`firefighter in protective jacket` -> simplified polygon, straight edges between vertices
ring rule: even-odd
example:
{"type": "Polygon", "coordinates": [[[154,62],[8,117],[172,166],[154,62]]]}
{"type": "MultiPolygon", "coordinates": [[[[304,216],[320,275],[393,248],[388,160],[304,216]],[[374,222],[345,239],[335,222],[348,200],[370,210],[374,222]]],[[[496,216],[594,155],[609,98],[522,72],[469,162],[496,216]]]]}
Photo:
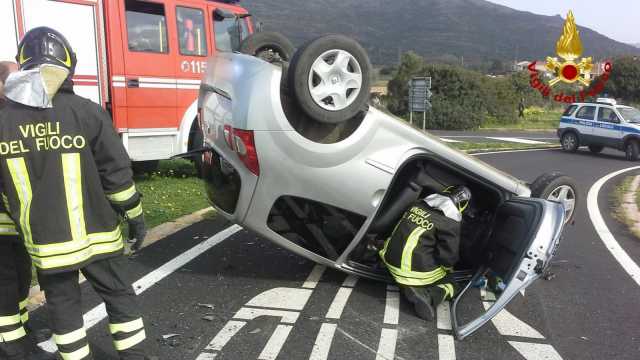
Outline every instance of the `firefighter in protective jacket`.
{"type": "MultiPolygon", "coordinates": [[[[36,344],[39,340],[46,340],[50,337],[37,339],[36,333],[41,333],[46,337],[45,330],[35,331],[29,326],[28,297],[31,284],[31,260],[23,244],[20,240],[17,230],[2,201],[0,201],[0,358],[10,360],[28,359],[33,360],[40,360],[55,359],[55,356],[40,349],[36,344]]],[[[0,112],[4,104],[3,84],[10,73],[18,70],[17,64],[10,62],[0,62],[0,112]]]]}
{"type": "Polygon", "coordinates": [[[463,185],[446,188],[442,193],[436,193],[416,202],[405,213],[381,251],[380,256],[395,280],[400,286],[405,297],[413,304],[418,315],[425,320],[433,319],[436,306],[444,300],[453,298],[457,289],[455,282],[450,274],[459,258],[459,251],[462,213],[466,208],[471,198],[471,191],[463,185]]]}
{"type": "Polygon", "coordinates": [[[133,248],[139,247],[146,233],[142,212],[141,198],[133,182],[129,158],[113,127],[110,117],[101,107],[73,93],[71,80],[76,64],[76,56],[64,37],[53,29],[42,27],[30,30],[20,42],[16,58],[21,70],[10,75],[5,85],[6,104],[0,115],[0,189],[5,197],[11,218],[18,226],[20,234],[37,270],[40,286],[45,290],[54,338],[63,359],[91,359],[91,353],[83,323],[80,300],[79,271],[83,274],[106,303],[110,332],[121,359],[146,359],[142,347],[146,335],[133,290],[125,275],[126,261],[122,254],[124,245],[120,227],[120,215],[128,220],[131,238],[136,239],[133,248]]]}

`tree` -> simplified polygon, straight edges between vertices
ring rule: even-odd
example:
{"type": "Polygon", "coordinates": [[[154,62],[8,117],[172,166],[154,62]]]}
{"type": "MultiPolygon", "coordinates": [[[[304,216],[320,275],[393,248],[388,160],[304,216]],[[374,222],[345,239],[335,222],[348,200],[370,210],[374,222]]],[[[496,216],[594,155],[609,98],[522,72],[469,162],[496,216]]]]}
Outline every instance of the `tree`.
{"type": "MultiPolygon", "coordinates": [[[[627,56],[612,60],[612,69],[610,77],[606,83],[604,90],[610,97],[619,98],[628,103],[640,103],[640,58],[627,56]]],[[[597,85],[601,77],[592,82],[592,87],[597,85]]]]}

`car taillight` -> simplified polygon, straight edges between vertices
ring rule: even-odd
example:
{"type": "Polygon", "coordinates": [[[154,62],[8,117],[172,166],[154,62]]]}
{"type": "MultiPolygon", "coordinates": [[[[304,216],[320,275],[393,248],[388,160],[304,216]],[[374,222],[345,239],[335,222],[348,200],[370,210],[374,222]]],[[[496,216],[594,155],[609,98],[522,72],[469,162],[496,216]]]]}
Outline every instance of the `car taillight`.
{"type": "Polygon", "coordinates": [[[259,166],[257,153],[254,140],[254,135],[253,131],[245,130],[233,129],[233,135],[235,150],[241,160],[250,171],[256,175],[259,175],[259,166]]]}

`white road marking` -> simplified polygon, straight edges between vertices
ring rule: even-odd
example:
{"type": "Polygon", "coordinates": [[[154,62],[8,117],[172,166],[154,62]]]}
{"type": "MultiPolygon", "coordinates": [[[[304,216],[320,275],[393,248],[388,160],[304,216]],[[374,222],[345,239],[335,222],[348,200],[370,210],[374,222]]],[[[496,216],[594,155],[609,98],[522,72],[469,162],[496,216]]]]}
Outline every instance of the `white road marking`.
{"type": "Polygon", "coordinates": [[[511,341],[507,342],[512,346],[527,360],[562,360],[562,358],[552,346],[547,344],[542,344],[525,342],[511,341]]]}
{"type": "Polygon", "coordinates": [[[216,351],[220,351],[232,337],[236,335],[238,331],[242,329],[247,323],[243,321],[232,321],[234,320],[228,322],[225,326],[208,345],[206,348],[207,350],[216,351]]]}
{"type": "Polygon", "coordinates": [[[452,330],[452,327],[450,315],[450,306],[449,302],[442,302],[437,308],[437,328],[441,330],[452,330]]]}
{"type": "Polygon", "coordinates": [[[324,360],[328,359],[329,354],[332,342],[338,324],[323,323],[318,334],[310,356],[309,360],[324,360]]]}
{"type": "Polygon", "coordinates": [[[283,346],[286,341],[291,330],[294,327],[290,325],[285,325],[280,324],[276,328],[263,350],[257,359],[264,360],[275,360],[279,354],[283,346]]]}
{"type": "Polygon", "coordinates": [[[383,323],[393,325],[398,325],[399,319],[400,294],[399,291],[392,291],[387,288],[386,294],[385,309],[384,314],[384,318],[383,323]]]}
{"type": "Polygon", "coordinates": [[[296,311],[277,310],[267,309],[254,308],[242,307],[234,316],[235,319],[248,320],[253,320],[257,318],[262,316],[277,317],[281,318],[281,322],[291,324],[296,322],[298,318],[300,313],[296,311]]]}
{"type": "Polygon", "coordinates": [[[309,289],[287,288],[274,288],[261,293],[259,297],[255,297],[245,304],[245,306],[263,307],[268,308],[283,309],[301,311],[304,307],[310,296],[313,290],[309,289]]]}
{"type": "Polygon", "coordinates": [[[302,286],[304,288],[314,289],[317,285],[320,280],[326,269],[326,267],[317,265],[312,269],[312,271],[308,276],[306,280],[302,286]]]}
{"type": "Polygon", "coordinates": [[[339,319],[341,316],[344,309],[353,290],[353,286],[357,283],[358,278],[354,276],[350,275],[344,280],[342,287],[339,289],[330,306],[325,317],[331,319],[339,319]]]}
{"type": "Polygon", "coordinates": [[[488,139],[497,140],[507,142],[519,143],[526,144],[549,144],[546,142],[539,141],[533,140],[514,137],[485,137],[488,139]]]}
{"type": "Polygon", "coordinates": [[[472,156],[496,154],[514,153],[523,152],[545,151],[557,150],[557,148],[545,148],[543,149],[527,149],[513,150],[497,151],[493,151],[481,152],[470,154],[472,156]]]}
{"type": "Polygon", "coordinates": [[[439,360],[456,360],[455,343],[454,339],[452,335],[444,334],[438,334],[438,348],[439,360]]]}
{"type": "Polygon", "coordinates": [[[449,143],[461,143],[462,141],[450,139],[448,138],[444,138],[440,137],[439,139],[444,142],[449,143]]]}
{"type": "MultiPolygon", "coordinates": [[[[233,235],[243,229],[238,225],[232,225],[199,244],[184,252],[175,258],[138,280],[132,285],[136,294],[138,295],[143,292],[191,261],[206,251],[217,245],[233,235]]],[[[107,317],[106,307],[103,302],[92,309],[83,316],[85,327],[88,330],[99,322],[107,317]]],[[[43,344],[43,346],[51,347],[50,344],[43,344]]],[[[53,342],[51,339],[47,342],[53,342]]]]}
{"type": "Polygon", "coordinates": [[[376,360],[391,360],[395,358],[395,352],[397,340],[398,333],[398,329],[391,329],[383,328],[381,331],[381,335],[379,345],[376,356],[376,360]]]}
{"type": "Polygon", "coordinates": [[[636,283],[640,286],[640,266],[635,262],[631,258],[626,251],[622,248],[608,228],[600,212],[598,202],[598,194],[604,184],[614,177],[629,171],[640,169],[640,165],[613,172],[599,179],[589,190],[587,198],[587,207],[590,217],[595,229],[603,243],[613,256],[636,283]]]}
{"type": "MultiPolygon", "coordinates": [[[[545,337],[532,327],[511,314],[507,309],[503,309],[491,320],[501,335],[532,338],[540,339],[544,339],[545,337]]],[[[483,305],[486,311],[491,307],[492,303],[490,302],[482,301],[483,305]]]]}

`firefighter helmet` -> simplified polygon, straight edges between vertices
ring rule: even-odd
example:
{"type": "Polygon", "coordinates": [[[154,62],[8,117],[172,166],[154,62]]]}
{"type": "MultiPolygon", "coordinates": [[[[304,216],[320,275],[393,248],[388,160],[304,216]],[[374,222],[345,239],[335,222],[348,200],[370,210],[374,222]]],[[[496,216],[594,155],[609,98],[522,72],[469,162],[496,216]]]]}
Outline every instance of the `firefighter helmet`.
{"type": "Polygon", "coordinates": [[[471,199],[471,192],[469,188],[463,185],[458,185],[454,186],[450,186],[443,190],[443,194],[451,199],[461,213],[467,208],[469,203],[471,199]]]}
{"type": "Polygon", "coordinates": [[[44,64],[49,64],[61,66],[69,70],[70,77],[74,72],[76,64],[76,56],[69,43],[63,35],[56,30],[46,27],[38,27],[32,29],[27,32],[19,44],[16,59],[21,70],[28,70],[44,64]]]}

